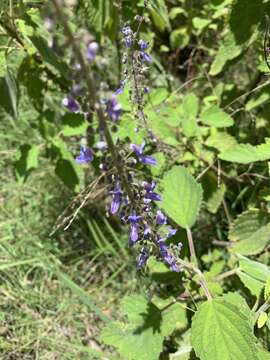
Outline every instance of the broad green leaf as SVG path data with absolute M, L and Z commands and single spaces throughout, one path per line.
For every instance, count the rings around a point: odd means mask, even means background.
M 208 108 L 202 112 L 201 116 L 201 120 L 204 124 L 215 127 L 220 128 L 233 126 L 234 122 L 231 116 L 218 107 L 218 106 L 215 105 L 209 108 Z
M 270 216 L 265 212 L 257 210 L 248 210 L 238 216 L 232 225 L 229 232 L 228 236 L 231 242 L 236 242 L 231 246 L 231 251 L 243 255 L 254 255 L 261 252 L 270 241 Z
M 138 128 L 136 122 L 133 117 L 129 114 L 123 114 L 121 118 L 121 120 L 118 126 L 118 131 L 114 133 L 112 133 L 114 140 L 121 139 L 119 140 L 124 140 L 127 138 L 129 139 L 131 143 L 141 144 L 143 141 L 147 136 L 147 130 L 143 127 L 142 126 Z
M 265 300 L 269 299 L 270 297 L 270 273 L 269 276 L 266 281 L 264 292 L 264 296 Z
M 270 96 L 269 92 L 263 92 L 253 97 L 246 103 L 245 108 L 248 112 L 249 111 L 261 105 L 267 101 L 270 97 Z
M 233 59 L 239 56 L 243 50 L 243 47 L 237 44 L 233 35 L 230 31 L 229 33 L 227 33 L 224 39 L 221 43 L 221 45 L 211 66 L 209 74 L 213 76 L 218 75 L 223 69 L 225 65 L 228 61 Z
M 196 33 L 200 34 L 203 30 L 204 29 L 211 23 L 211 20 L 197 17 L 194 17 L 192 20 L 192 21 L 194 28 L 198 30 L 198 32 Z
M 34 145 L 25 144 L 20 147 L 20 156 L 18 160 L 15 164 L 16 176 L 17 174 L 18 180 L 26 180 L 31 170 L 32 170 L 38 167 L 39 147 L 36 145 Z
M 270 352 L 267 351 L 261 348 L 258 348 L 258 354 L 259 360 L 270 360 Z
M 150 99 L 150 106 L 154 105 L 155 106 L 160 104 L 166 100 L 168 100 L 167 99 L 169 95 L 168 90 L 165 88 L 158 88 L 160 89 L 155 89 L 151 91 L 149 95 Z
M 182 130 L 185 136 L 190 137 L 196 136 L 196 135 L 198 131 L 198 127 L 196 118 L 198 114 L 199 108 L 199 100 L 197 96 L 193 93 L 188 93 L 183 99 L 183 101 L 181 105 L 178 110 L 179 111 L 179 115 L 181 122 Z
M 73 191 L 77 192 L 81 189 L 79 185 L 80 183 L 78 175 L 74 165 L 72 161 L 65 159 L 59 159 L 56 165 L 55 170 L 56 175 L 62 180 L 65 185 Z
M 264 161 L 270 159 L 270 143 L 269 139 L 266 139 L 266 143 L 259 145 L 255 146 L 248 144 L 239 144 L 235 145 L 224 151 L 219 154 L 219 158 L 226 161 L 239 163 L 243 164 L 247 164 L 258 161 Z
M 185 26 L 183 26 L 175 30 L 173 30 L 170 34 L 170 44 L 172 49 L 182 48 L 186 47 L 189 41 L 190 37 L 188 32 L 188 28 Z
M 174 146 L 179 144 L 179 143 L 176 136 L 176 132 L 173 127 L 169 126 L 164 119 L 160 117 L 158 112 L 152 111 L 147 111 L 148 119 L 148 121 L 150 124 L 154 134 L 166 144 Z
M 239 271 L 237 271 L 237 274 L 243 283 L 250 291 L 254 296 L 259 297 L 264 287 L 267 280 L 268 276 L 270 276 L 270 269 L 265 265 L 256 261 L 254 261 L 240 255 L 239 260 Z
M 186 321 L 185 310 L 177 303 L 167 308 L 164 304 L 160 307 L 156 303 L 148 302 L 142 295 L 134 295 L 123 299 L 121 307 L 121 312 L 128 317 L 126 321 L 116 321 L 108 324 L 102 331 L 101 337 L 105 344 L 114 346 L 123 357 L 132 360 L 155 360 L 159 358 L 159 355 L 162 351 L 164 338 L 177 329 L 183 329 L 186 325 Z M 166 310 L 161 311 L 162 308 Z
M 226 360 L 258 360 L 258 356 L 256 350 L 256 339 L 253 333 L 253 329 L 249 319 L 245 312 L 239 311 L 239 307 L 225 295 L 204 303 L 199 309 L 192 320 L 192 342 L 196 355 L 202 360 L 215 360 L 219 359 Z
M 212 194 L 208 200 L 206 204 L 206 206 L 209 212 L 210 212 L 213 214 L 215 214 L 218 210 L 223 201 L 226 190 L 226 186 L 223 184 L 221 184 Z
M 213 133 L 206 139 L 205 145 L 210 146 L 208 147 L 213 147 L 221 152 L 223 152 L 237 144 L 237 142 L 235 138 L 229 134 L 225 132 L 218 131 Z
M 168 215 L 170 217 L 179 225 L 184 228 L 191 228 L 195 222 L 200 209 L 202 198 L 202 189 L 201 185 L 197 183 L 187 169 L 181 166 L 176 166 L 169 170 L 161 181 L 161 185 L 163 189 L 161 193 L 162 199 L 161 206 Z
M 85 133 L 88 126 L 88 124 L 83 114 L 68 113 L 63 116 L 61 126 L 62 130 L 62 134 L 65 136 L 73 136 L 80 135 Z

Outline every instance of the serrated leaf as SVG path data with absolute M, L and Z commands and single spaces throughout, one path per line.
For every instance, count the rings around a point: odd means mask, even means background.
M 31 170 L 32 170 L 38 167 L 39 146 L 35 145 L 34 145 L 25 144 L 20 147 L 20 156 L 18 160 L 15 164 L 16 173 L 18 180 L 26 180 Z
M 142 295 L 134 295 L 124 299 L 121 306 L 121 312 L 127 316 L 127 321 L 116 321 L 108 324 L 103 330 L 101 336 L 102 340 L 107 344 L 116 347 L 120 354 L 126 358 L 132 360 L 156 360 L 161 352 L 164 337 L 169 335 L 175 329 L 180 329 L 185 327 L 186 323 L 185 311 L 177 303 L 162 311 L 157 305 L 152 302 L 148 302 Z
M 267 278 L 270 274 L 270 269 L 265 265 L 256 261 L 254 261 L 240 255 L 239 260 L 239 271 L 237 271 L 237 274 L 243 283 L 250 291 L 254 296 L 259 297 L 264 286 Z
M 209 136 L 205 143 L 205 145 L 210 146 L 208 147 L 213 147 L 221 152 L 223 152 L 237 144 L 237 140 L 232 136 L 229 134 L 225 132 L 219 132 L 221 131 L 213 133 Z
M 264 248 L 270 241 L 270 215 L 265 212 L 257 210 L 249 210 L 239 215 L 230 228 L 228 236 L 231 241 L 235 242 L 231 248 L 232 252 L 241 254 L 242 255 L 254 255 L 262 251 Z
M 85 133 L 88 126 L 88 124 L 83 114 L 68 113 L 63 116 L 61 126 L 62 130 L 62 134 L 65 136 L 73 136 L 80 135 Z
M 268 316 L 266 312 L 261 312 L 257 321 L 257 325 L 259 329 L 263 327 L 268 319 Z
M 201 120 L 204 124 L 215 127 L 219 128 L 224 127 L 228 127 L 233 126 L 234 122 L 231 116 L 218 107 L 218 106 L 215 105 L 208 108 L 202 112 L 201 116 Z
M 242 164 L 247 164 L 258 161 L 262 161 L 270 159 L 270 143 L 268 139 L 267 139 L 265 144 L 254 146 L 250 144 L 239 144 L 235 145 L 224 151 L 219 154 L 219 158 L 230 162 L 234 162 Z
M 159 113 L 154 111 L 147 111 L 146 113 L 148 117 L 148 123 L 150 124 L 154 134 L 166 144 L 174 146 L 179 144 L 178 139 L 177 141 L 176 133 L 173 127 L 169 126 L 163 118 L 159 116 Z
M 202 189 L 201 185 L 197 183 L 187 169 L 181 166 L 175 166 L 168 172 L 162 180 L 161 185 L 163 189 L 161 193 L 162 199 L 161 206 L 168 215 L 170 217 L 179 225 L 184 228 L 191 228 L 195 222 L 201 205 L 202 197 Z
M 248 317 L 233 303 L 230 300 L 226 295 L 204 303 L 199 309 L 192 320 L 192 342 L 196 355 L 202 360 L 215 360 L 219 359 L 226 360 L 258 360 L 256 349 L 256 339 L 253 333 L 253 329 Z

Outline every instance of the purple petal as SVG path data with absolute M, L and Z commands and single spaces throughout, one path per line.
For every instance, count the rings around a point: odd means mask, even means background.
M 147 53 L 143 51 L 141 51 L 141 55 L 142 59 L 148 62 L 152 62 L 152 57 Z
M 145 196 L 146 199 L 149 199 L 155 201 L 161 201 L 161 196 L 157 193 L 150 191 L 152 192 L 148 192 Z
M 118 194 L 114 194 L 113 199 L 111 205 L 111 212 L 112 214 L 116 214 L 118 211 L 120 207 L 121 203 L 121 194 L 117 193 Z
M 158 225 L 162 225 L 166 224 L 167 220 L 167 218 L 159 209 L 156 214 L 156 222 Z
M 96 56 L 97 52 L 99 48 L 99 47 L 98 43 L 94 42 L 91 42 L 88 46 L 86 52 L 86 57 L 87 59 L 93 61 Z
M 133 246 L 134 244 L 138 239 L 138 228 L 137 224 L 133 223 L 131 224 L 130 233 L 130 239 L 129 237 L 130 243 L 129 241 L 130 246 Z
M 150 165 L 156 165 L 157 163 L 157 162 L 153 157 L 146 155 L 140 155 L 139 158 L 140 161 L 145 164 Z
M 82 145 L 80 148 L 80 152 L 79 156 L 76 157 L 75 160 L 78 164 L 84 164 L 92 161 L 93 159 L 93 154 L 92 150 L 88 148 L 89 149 L 84 149 L 84 148 Z
M 137 261 L 136 267 L 137 271 L 141 270 L 141 269 L 146 263 L 150 255 L 147 249 L 145 248 L 143 248 L 140 253 L 139 256 L 138 260 Z
M 170 227 L 168 229 L 168 235 L 167 236 L 168 238 L 174 236 L 176 234 L 177 230 L 178 229 L 172 229 L 174 228 Z
M 72 112 L 77 113 L 80 109 L 80 107 L 78 103 L 75 99 L 70 96 L 65 97 L 62 101 L 62 104 Z
M 132 30 L 130 26 L 126 26 L 121 29 L 121 30 L 124 35 L 127 36 L 132 34 Z
M 139 40 L 138 45 L 139 45 L 141 50 L 144 50 L 148 48 L 148 44 L 143 40 Z
M 130 149 L 134 151 L 137 155 L 140 155 L 141 153 L 141 147 L 135 144 L 130 144 Z

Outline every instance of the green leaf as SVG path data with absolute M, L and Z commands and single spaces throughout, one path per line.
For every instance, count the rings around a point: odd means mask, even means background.
M 179 225 L 184 228 L 191 228 L 195 222 L 199 211 L 202 199 L 202 189 L 201 185 L 197 183 L 187 169 L 181 166 L 175 166 L 168 172 L 162 180 L 161 185 L 163 189 L 161 193 L 162 199 L 161 206 L 168 215 L 170 217 Z
M 19 160 L 15 163 L 15 167 L 16 173 L 18 180 L 26 180 L 31 171 L 32 170 L 38 167 L 39 146 L 35 145 L 34 145 L 25 144 L 20 147 L 20 156 Z
M 186 47 L 189 41 L 190 37 L 188 33 L 188 28 L 185 26 L 183 26 L 175 30 L 173 30 L 170 34 L 170 44 L 172 49 L 174 50 L 178 48 L 182 48 Z
M 159 354 L 162 352 L 164 338 L 170 334 L 176 329 L 183 329 L 186 325 L 186 321 L 185 310 L 177 303 L 167 308 L 163 303 L 158 305 L 152 302 L 148 302 L 142 295 L 134 295 L 123 299 L 121 307 L 121 312 L 128 317 L 126 321 L 116 321 L 108 324 L 102 331 L 101 337 L 105 344 L 115 346 L 119 353 L 126 358 L 132 360 L 155 360 L 159 358 Z
M 230 228 L 228 236 L 231 241 L 235 242 L 230 249 L 232 252 L 241 254 L 242 255 L 254 255 L 259 253 L 267 246 L 270 241 L 270 216 L 268 213 L 255 209 L 257 210 L 249 210 L 239 215 Z
M 257 325 L 259 329 L 263 327 L 268 319 L 268 316 L 266 312 L 261 312 L 257 321 Z
M 235 162 L 243 164 L 247 164 L 258 161 L 264 161 L 270 159 L 270 138 L 265 138 L 266 143 L 255 146 L 248 144 L 237 144 L 231 147 L 224 151 L 219 154 L 219 158 L 231 162 Z
M 256 339 L 253 333 L 253 329 L 249 319 L 244 311 L 239 311 L 238 307 L 227 295 L 204 303 L 199 309 L 192 320 L 192 342 L 196 355 L 202 360 L 215 360 L 219 359 L 226 360 L 258 360 L 256 349 Z
M 164 119 L 160 117 L 158 112 L 152 111 L 147 111 L 146 113 L 148 117 L 148 121 L 151 126 L 151 128 L 156 136 L 160 139 L 166 144 L 174 146 L 179 144 L 179 143 L 176 136 L 176 132 L 173 127 L 169 126 L 166 122 L 166 119 Z
M 232 147 L 237 144 L 237 142 L 235 138 L 226 132 L 217 131 L 213 133 L 207 138 L 207 139 L 205 143 L 206 146 L 212 147 L 220 151 L 221 152 L 223 152 L 228 149 Z
M 239 270 L 237 274 L 243 283 L 250 291 L 254 296 L 259 297 L 264 286 L 268 276 L 270 276 L 270 269 L 265 265 L 261 263 L 254 261 L 242 256 L 239 256 Z
M 211 195 L 206 204 L 208 211 L 214 214 L 218 211 L 218 209 L 223 201 L 226 190 L 226 186 L 223 184 L 221 184 Z
M 74 166 L 73 162 L 66 159 L 59 159 L 56 165 L 55 172 L 58 177 L 62 180 L 65 185 L 73 191 L 77 192 L 81 189 L 79 185 L 80 183 L 79 179 L 78 174 Z
M 224 39 L 221 43 L 221 45 L 211 66 L 209 74 L 213 76 L 218 75 L 223 69 L 225 65 L 228 61 L 233 59 L 239 56 L 243 50 L 243 47 L 237 44 L 233 35 L 230 31 L 229 33 L 227 33 Z
M 258 348 L 258 354 L 259 360 L 270 360 L 270 352 L 267 351 L 261 348 Z
M 204 124 L 215 127 L 219 128 L 224 127 L 228 127 L 233 126 L 234 122 L 231 116 L 218 107 L 218 106 L 215 105 L 209 108 L 208 108 L 202 112 L 201 116 L 201 120 Z
M 204 29 L 211 23 L 211 20 L 197 17 L 194 17 L 192 20 L 192 21 L 194 28 L 198 30 L 198 34 L 200 34 L 203 30 Z
M 62 134 L 65 136 L 73 136 L 80 135 L 85 133 L 88 126 L 88 124 L 86 120 L 85 119 L 84 115 L 80 114 L 70 113 L 68 113 L 63 116 L 62 121 L 61 127 L 62 129 Z
M 269 299 L 270 297 L 270 274 L 266 281 L 264 292 L 264 296 L 265 300 Z
M 151 0 L 149 8 L 150 13 L 152 17 L 153 21 L 155 25 L 159 30 L 163 32 L 166 28 L 170 31 L 171 27 L 169 19 L 168 11 L 165 0 Z
M 190 137 L 196 136 L 196 135 L 198 131 L 198 127 L 196 118 L 198 114 L 199 108 L 199 100 L 197 96 L 193 93 L 188 93 L 183 99 L 183 103 L 182 103 L 180 108 L 179 109 L 179 113 L 183 132 L 185 136 Z

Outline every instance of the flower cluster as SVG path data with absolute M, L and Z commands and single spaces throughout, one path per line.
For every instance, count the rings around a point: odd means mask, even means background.
M 132 30 L 129 24 L 122 28 L 123 41 L 126 51 L 123 57 L 123 63 L 127 64 L 119 87 L 111 97 L 100 100 L 91 109 L 87 109 L 86 96 L 83 96 L 83 75 L 79 75 L 82 67 L 75 62 L 73 67 L 76 74 L 75 81 L 70 92 L 62 101 L 63 106 L 72 113 L 82 113 L 87 116 L 92 113 L 95 107 L 100 108 L 105 118 L 106 124 L 101 124 L 93 130 L 97 132 L 99 139 L 93 146 L 94 150 L 81 145 L 79 155 L 74 159 L 80 165 L 92 162 L 95 157 L 99 165 L 99 169 L 104 172 L 103 178 L 106 184 L 107 194 L 109 199 L 108 210 L 113 216 L 119 216 L 123 223 L 129 226 L 129 246 L 139 248 L 139 255 L 137 261 L 137 270 L 142 269 L 151 255 L 156 256 L 169 266 L 172 271 L 179 272 L 180 268 L 177 262 L 178 253 L 180 249 L 167 245 L 166 240 L 175 234 L 176 230 L 167 225 L 167 218 L 163 212 L 157 208 L 157 203 L 161 201 L 161 196 L 156 190 L 156 184 L 153 180 L 142 181 L 137 169 L 146 166 L 156 166 L 157 160 L 147 152 L 152 148 L 153 143 L 150 136 L 147 144 L 144 140 L 140 145 L 132 143 L 126 144 L 117 139 L 117 133 L 112 145 L 107 141 L 106 132 L 118 126 L 122 113 L 122 109 L 117 96 L 122 93 L 128 81 L 131 89 L 132 99 L 136 106 L 135 118 L 139 121 L 143 121 L 147 126 L 147 118 L 144 112 L 144 95 L 150 92 L 144 81 L 147 64 L 152 63 L 152 58 L 147 51 L 148 43 L 144 40 L 137 38 L 137 33 Z M 85 48 L 84 58 L 90 67 L 94 65 L 98 54 L 99 46 L 95 41 L 90 41 Z

